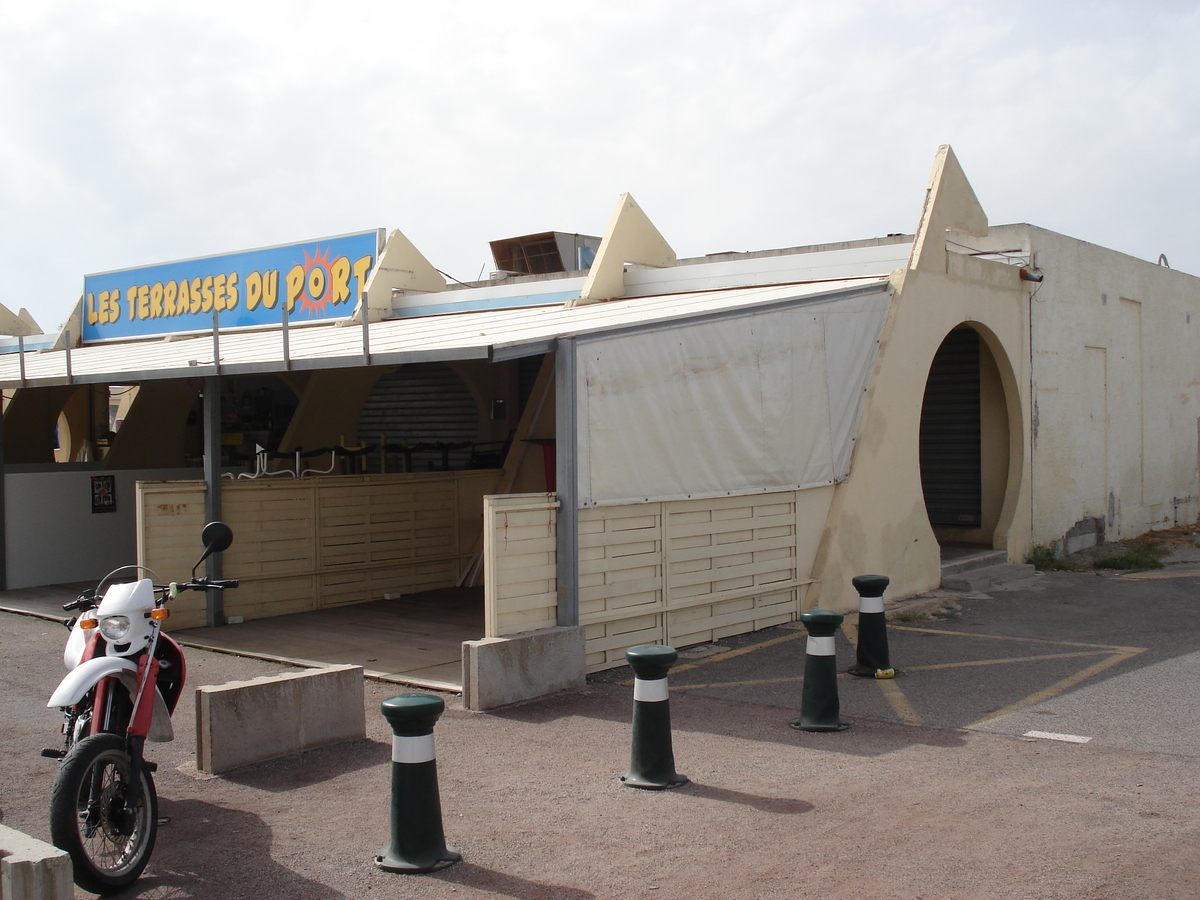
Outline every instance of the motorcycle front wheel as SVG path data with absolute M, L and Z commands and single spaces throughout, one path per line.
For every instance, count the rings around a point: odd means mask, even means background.
M 72 860 L 75 883 L 85 890 L 99 894 L 111 893 L 134 882 L 141 874 L 148 862 L 156 839 L 157 823 L 157 798 L 152 778 L 144 768 L 141 774 L 141 793 L 132 815 L 125 813 L 125 800 L 130 788 L 131 761 L 122 736 L 104 733 L 84 738 L 75 744 L 62 762 L 52 787 L 50 813 L 50 830 L 53 844 L 67 852 Z

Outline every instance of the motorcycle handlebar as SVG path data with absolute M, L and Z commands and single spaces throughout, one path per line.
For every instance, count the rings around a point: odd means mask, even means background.
M 238 587 L 239 583 L 237 579 L 215 579 L 202 578 L 192 581 L 181 583 L 178 586 L 180 590 L 189 590 L 204 591 L 210 588 L 221 590 Z
M 62 605 L 62 609 L 67 612 L 87 609 L 96 605 L 96 597 L 93 591 L 86 591 L 74 600 Z

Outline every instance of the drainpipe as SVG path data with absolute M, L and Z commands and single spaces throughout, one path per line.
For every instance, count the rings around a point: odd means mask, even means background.
M 577 626 L 579 621 L 578 584 L 578 465 L 577 341 L 571 337 L 556 341 L 555 371 L 556 429 L 556 486 L 559 503 L 557 514 L 557 625 L 562 626 Z

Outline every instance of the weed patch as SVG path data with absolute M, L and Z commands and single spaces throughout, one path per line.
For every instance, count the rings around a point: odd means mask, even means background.
M 1027 562 L 1033 565 L 1040 571 L 1074 571 L 1077 567 L 1073 562 L 1060 558 L 1055 550 L 1050 547 L 1037 547 L 1030 552 Z
M 1131 571 L 1145 571 L 1163 568 L 1162 557 L 1167 553 L 1161 539 L 1148 535 L 1127 542 L 1124 552 L 1098 557 L 1093 560 L 1093 567 L 1099 569 L 1115 569 Z

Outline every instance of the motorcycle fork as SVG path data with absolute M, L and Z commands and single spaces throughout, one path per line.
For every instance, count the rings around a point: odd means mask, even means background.
M 108 729 L 112 706 L 112 693 L 110 689 L 111 678 L 103 678 L 96 685 L 94 690 L 93 709 L 88 734 L 93 735 L 101 733 Z
M 129 783 L 127 789 L 123 811 L 122 832 L 127 835 L 132 833 L 136 820 L 137 807 L 141 798 L 142 790 L 141 776 L 144 766 L 143 756 L 145 737 L 129 734 L 126 739 L 126 746 L 130 761 Z
M 152 721 L 159 663 L 152 653 L 146 653 L 138 661 L 138 689 L 130 722 L 127 729 L 126 746 L 130 761 L 130 781 L 124 807 L 126 822 L 131 830 L 142 791 L 141 775 L 145 765 L 143 757 L 145 739 Z

